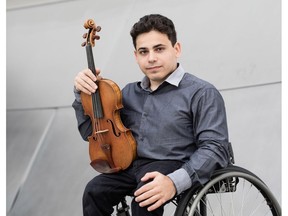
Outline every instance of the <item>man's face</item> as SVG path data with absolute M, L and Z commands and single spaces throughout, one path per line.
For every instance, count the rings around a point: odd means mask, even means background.
M 180 44 L 177 42 L 173 47 L 170 40 L 169 40 L 167 35 L 154 30 L 147 33 L 140 34 L 136 40 L 136 47 L 135 54 L 136 60 L 139 66 L 142 71 L 150 80 L 151 87 L 156 86 L 156 88 L 176 69 L 177 65 L 177 58 L 180 56 L 181 50 Z

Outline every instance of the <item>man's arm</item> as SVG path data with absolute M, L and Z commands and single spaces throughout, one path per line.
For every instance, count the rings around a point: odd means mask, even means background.
M 81 91 L 86 94 L 90 95 L 96 91 L 97 87 L 96 83 L 94 82 L 99 78 L 94 75 L 91 70 L 87 69 L 84 69 L 78 73 L 74 79 L 74 89 L 75 99 L 72 105 L 73 109 L 74 108 L 78 125 L 78 129 L 83 139 L 87 141 L 89 135 L 91 135 L 92 131 L 92 126 L 91 122 L 90 117 L 84 114 L 84 110 L 82 106 L 80 94 Z M 96 70 L 97 75 L 99 75 L 100 71 L 101 70 L 97 69 Z M 99 77 L 100 80 L 102 78 L 100 77 Z
M 217 90 L 213 88 L 209 88 L 204 91 L 192 107 L 192 111 L 194 115 L 193 123 L 195 132 L 197 150 L 190 157 L 189 161 L 184 164 L 182 168 L 168 175 L 174 183 L 177 190 L 177 194 L 179 194 L 193 185 L 206 183 L 210 178 L 213 172 L 217 169 L 227 166 L 230 161 L 228 132 L 226 114 L 223 98 Z
M 73 109 L 74 108 L 77 121 L 77 124 L 79 132 L 81 136 L 84 140 L 88 141 L 88 135 L 89 137 L 92 133 L 92 126 L 91 121 L 89 116 L 84 114 L 84 110 L 82 106 L 80 95 L 80 93 L 76 91 L 75 86 L 74 89 L 75 99 L 72 105 Z

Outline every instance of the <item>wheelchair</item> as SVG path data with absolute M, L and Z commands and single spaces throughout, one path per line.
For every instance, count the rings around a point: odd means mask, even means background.
M 168 207 L 170 215 L 179 216 L 231 216 L 235 215 L 246 216 L 281 216 L 281 208 L 277 200 L 263 181 L 253 173 L 243 168 L 231 164 L 228 167 L 221 169 L 215 171 L 208 182 L 204 185 L 196 185 L 179 195 L 172 200 L 164 208 L 165 216 Z M 124 198 L 116 208 L 116 216 L 130 216 L 129 206 Z

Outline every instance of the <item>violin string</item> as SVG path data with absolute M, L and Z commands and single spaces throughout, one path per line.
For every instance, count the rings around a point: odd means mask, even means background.
M 103 117 L 101 102 L 100 97 L 99 89 L 98 88 L 97 100 L 97 104 L 98 120 L 99 130 L 103 129 L 101 123 L 101 121 L 99 119 Z M 104 141 L 102 133 L 99 133 L 99 136 L 98 136 L 100 140 L 101 143 L 105 142 Z
M 93 124 L 94 130 L 92 131 L 97 133 L 93 134 L 93 136 L 97 136 L 94 138 L 98 139 L 99 137 L 99 133 L 96 132 L 100 130 L 99 125 L 99 113 L 100 115 L 98 108 L 99 110 L 99 106 L 97 106 L 98 100 L 99 100 L 96 96 L 100 94 L 97 92 L 96 93 L 92 93 L 91 98 L 92 96 L 92 111 L 94 116 L 94 120 Z M 89 69 L 96 75 L 96 73 L 94 70 L 95 66 L 94 64 L 92 48 L 90 43 L 90 39 L 89 41 L 87 37 L 86 53 L 87 55 L 88 65 Z M 92 30 L 90 28 L 88 33 L 89 37 Z
M 97 108 L 96 103 L 96 96 L 93 92 L 92 95 L 92 102 L 93 110 L 94 120 L 97 120 L 95 121 L 93 127 L 94 125 L 94 131 L 98 132 L 97 131 L 99 130 L 98 125 L 97 109 L 96 106 Z M 95 135 L 97 140 L 98 135 L 97 132 Z
M 104 115 L 101 112 L 101 108 L 100 97 L 96 97 L 101 95 L 98 94 L 100 93 L 93 93 L 93 98 L 94 98 L 93 102 L 94 116 L 96 121 L 95 124 L 95 130 L 96 132 L 101 130 L 102 126 L 101 128 L 101 121 L 99 119 Z M 100 142 L 103 143 L 103 137 L 101 133 L 97 133 L 96 135 Z

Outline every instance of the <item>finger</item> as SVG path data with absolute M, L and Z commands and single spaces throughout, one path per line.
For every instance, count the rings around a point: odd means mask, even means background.
M 96 70 L 96 75 L 98 76 L 100 74 L 101 70 L 98 68 L 94 69 Z
M 145 185 L 143 186 L 139 189 L 137 190 L 138 194 L 139 195 L 135 196 L 135 201 L 137 202 L 141 202 L 157 194 L 157 193 L 153 187 L 149 185 Z
M 103 76 L 98 75 L 97 78 L 98 81 L 104 78 L 101 77 Z
M 142 196 L 143 199 L 140 203 L 139 201 L 139 206 L 144 207 L 150 205 L 154 203 L 160 199 L 160 194 L 156 193 L 158 194 L 149 195 L 145 193 L 146 194 Z
M 80 90 L 82 92 L 86 94 L 91 95 L 92 93 L 86 89 L 82 88 L 84 89 Z
M 152 189 L 152 186 L 148 183 L 144 185 L 137 190 L 135 191 L 134 196 L 138 198 L 140 195 Z
M 149 172 L 145 174 L 141 179 L 141 181 L 148 181 L 150 179 L 154 179 L 158 174 L 158 172 Z
M 84 86 L 75 85 L 76 89 L 81 92 L 85 93 L 89 95 L 90 95 L 94 92 L 91 90 L 87 90 L 89 89 L 82 87 Z
M 83 75 L 80 75 L 75 78 L 75 85 L 76 89 L 85 93 L 86 93 L 90 94 L 95 92 L 97 88 L 97 86 L 94 81 L 90 79 L 91 78 Z
M 165 201 L 161 199 L 159 200 L 147 208 L 148 211 L 154 211 L 155 210 L 164 204 L 166 201 Z
M 83 76 L 85 77 L 86 76 L 90 78 L 91 80 L 96 81 L 97 79 L 95 74 L 89 69 L 86 69 L 82 71 Z M 79 75 L 81 76 L 81 71 Z M 98 72 L 100 73 L 99 69 Z
M 153 189 L 154 185 L 153 187 L 153 180 L 158 176 L 159 176 L 160 173 L 158 172 L 149 172 L 145 174 L 141 179 L 141 181 L 145 182 L 149 180 L 151 180 L 151 182 L 147 183 L 141 187 L 136 191 L 135 190 L 134 196 L 138 196 L 143 193 L 145 193 L 145 192 L 150 190 Z
M 93 91 L 94 93 L 97 88 L 97 86 L 94 80 L 92 80 L 88 77 L 83 77 L 79 79 L 80 84 L 85 88 L 91 91 L 91 92 Z
M 91 92 L 95 90 L 97 87 L 95 83 L 89 78 L 84 76 L 79 76 L 75 78 L 75 85 L 77 89 L 82 91 L 87 90 Z

